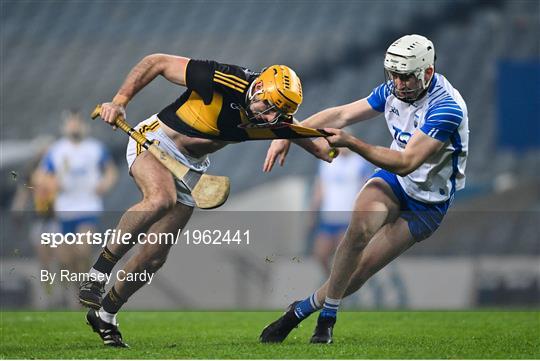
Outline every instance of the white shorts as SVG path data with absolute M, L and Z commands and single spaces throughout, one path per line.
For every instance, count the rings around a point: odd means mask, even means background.
M 165 134 L 161 128 L 161 124 L 156 114 L 139 123 L 135 128 L 149 140 L 153 140 L 157 141 L 160 148 L 167 152 L 177 160 L 183 164 L 196 171 L 204 173 L 211 163 L 206 155 L 200 158 L 194 158 L 181 153 L 177 148 L 172 140 Z M 184 204 L 188 206 L 195 207 L 195 203 L 187 187 L 181 182 L 175 178 L 177 194 L 177 202 Z M 138 144 L 130 137 L 126 151 L 126 159 L 130 170 L 133 163 L 138 155 L 145 151 L 144 147 Z

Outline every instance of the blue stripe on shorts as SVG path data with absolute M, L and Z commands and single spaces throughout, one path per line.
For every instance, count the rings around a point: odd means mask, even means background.
M 395 174 L 381 169 L 372 174 L 371 178 L 379 177 L 389 184 L 400 203 L 400 217 L 407 221 L 410 232 L 416 241 L 419 242 L 429 237 L 440 225 L 450 205 L 450 200 L 444 202 L 431 204 L 418 201 L 407 195 L 401 186 Z

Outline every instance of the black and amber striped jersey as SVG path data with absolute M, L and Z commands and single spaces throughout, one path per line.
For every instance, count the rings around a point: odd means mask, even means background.
M 259 74 L 239 66 L 223 64 L 213 61 L 190 60 L 186 69 L 185 79 L 187 90 L 176 100 L 158 114 L 159 119 L 171 128 L 183 134 L 194 137 L 223 140 L 236 141 L 251 139 L 245 130 L 237 126 L 249 122 L 242 109 L 246 107 L 246 94 L 249 87 Z
M 185 77 L 187 90 L 175 101 L 158 113 L 158 118 L 169 127 L 180 133 L 193 137 L 229 141 L 239 141 L 283 138 L 287 139 L 320 136 L 310 131 L 301 130 L 293 127 L 276 125 L 270 128 L 255 126 L 249 122 L 244 110 L 246 106 L 246 94 L 250 86 L 260 74 L 239 66 L 223 64 L 214 61 L 200 60 L 190 60 L 187 65 Z

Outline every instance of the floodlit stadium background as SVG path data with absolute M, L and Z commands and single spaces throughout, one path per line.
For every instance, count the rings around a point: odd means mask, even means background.
M 38 135 L 58 135 L 62 110 L 77 106 L 87 115 L 97 103 L 110 100 L 131 67 L 146 54 L 162 52 L 241 65 L 257 70 L 274 63 L 287 64 L 297 71 L 303 82 L 305 99 L 297 118 L 302 119 L 318 110 L 362 98 L 383 81 L 382 59 L 389 42 L 406 33 L 420 33 L 434 41 L 438 57 L 436 67 L 459 90 L 468 104 L 471 136 L 466 189 L 458 194 L 454 208 L 434 237 L 413 248 L 369 283 L 344 306 L 352 308 L 432 308 L 465 309 L 483 306 L 509 306 L 538 305 L 540 301 L 540 124 L 539 120 L 540 94 L 539 1 L 439 1 L 253 2 L 179 2 L 159 1 L 115 2 L 1 1 L 1 176 L 0 204 L 2 209 L 0 306 L 4 308 L 43 308 L 45 296 L 39 282 L 39 267 L 24 229 L 12 223 L 8 212 L 20 171 L 38 150 Z M 304 221 L 317 160 L 298 148 L 290 152 L 286 167 L 264 175 L 260 169 L 269 143 L 264 141 L 229 146 L 213 155 L 210 173 L 231 176 L 232 192 L 228 205 L 216 212 L 197 212 L 190 223 L 191 227 L 253 227 L 256 236 L 249 247 L 175 247 L 155 282 L 131 298 L 128 309 L 277 309 L 313 290 L 323 280 L 318 265 L 306 254 L 311 236 L 305 232 Z M 120 181 L 107 197 L 103 227 L 114 225 L 122 211 L 138 200 L 138 191 L 128 175 L 124 158 L 127 137 L 96 121 L 92 123 L 92 134 L 109 145 L 121 173 Z M 128 107 L 128 118 L 133 125 L 172 102 L 183 90 L 159 78 L 140 93 Z M 391 139 L 382 118 L 352 127 L 356 136 L 375 144 L 388 145 Z

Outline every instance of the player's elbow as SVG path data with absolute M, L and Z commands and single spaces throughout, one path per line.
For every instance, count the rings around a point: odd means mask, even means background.
M 152 69 L 157 73 L 163 73 L 169 60 L 170 56 L 170 55 L 165 54 L 161 53 L 154 53 L 146 56 L 142 59 L 141 63 L 145 64 L 146 65 L 148 69 Z
M 396 172 L 399 176 L 404 177 L 415 171 L 420 165 L 418 162 L 413 159 L 407 158 L 408 157 L 403 157 L 400 165 L 396 171 Z
M 143 61 L 149 62 L 153 64 L 162 62 L 166 61 L 168 55 L 167 54 L 159 53 L 151 53 L 153 54 L 146 55 L 143 59 Z

